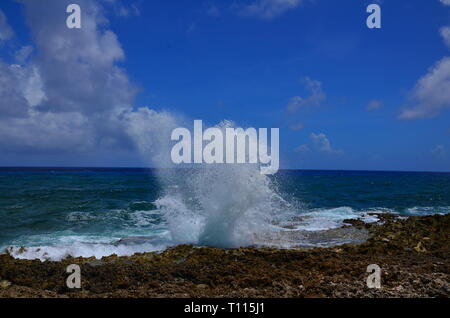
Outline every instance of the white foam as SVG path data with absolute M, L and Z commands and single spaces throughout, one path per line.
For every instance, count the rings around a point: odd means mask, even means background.
M 212 180 L 216 180 L 223 188 L 219 187 L 223 192 L 215 193 L 203 187 L 193 192 L 197 197 L 187 196 L 183 197 L 182 193 L 166 195 L 156 201 L 157 211 L 132 211 L 132 222 L 124 227 L 123 231 L 116 232 L 114 236 L 78 235 L 70 231 L 57 232 L 46 235 L 37 235 L 19 239 L 13 246 L 8 247 L 8 252 L 14 257 L 21 259 L 60 260 L 70 256 L 75 257 L 94 257 L 99 258 L 110 255 L 128 256 L 139 252 L 161 251 L 171 246 L 179 244 L 207 245 L 220 247 L 257 246 L 266 246 L 282 248 L 288 248 L 301 245 L 323 247 L 352 242 L 352 236 L 339 236 L 314 234 L 336 229 L 343 227 L 345 219 L 359 219 L 369 223 L 378 221 L 377 213 L 398 213 L 384 208 L 376 208 L 360 211 L 347 207 L 306 210 L 301 205 L 289 204 L 271 189 L 272 184 L 255 169 L 258 174 L 245 180 L 253 180 L 253 184 L 244 183 L 238 184 L 233 181 L 234 173 L 242 176 L 243 170 L 236 170 L 229 178 L 221 179 L 219 173 L 226 173 L 220 169 L 214 168 L 211 172 L 211 183 L 202 183 L 217 186 Z M 152 218 L 159 213 L 163 214 L 168 221 L 148 233 L 146 227 Z M 33 246 L 22 248 L 24 242 L 33 242 Z M 142 234 L 146 235 L 153 234 L 151 238 L 135 237 Z M 232 194 L 230 189 L 240 189 Z M 189 189 L 180 185 L 179 189 Z M 256 187 L 264 191 L 254 191 Z M 205 196 L 199 198 L 199 193 Z
M 430 207 L 424 206 L 426 207 L 415 207 L 409 208 L 405 210 L 406 214 L 413 215 L 423 215 L 442 214 L 446 214 L 450 213 L 450 206 Z
M 99 259 L 104 256 L 115 254 L 119 256 L 129 256 L 138 253 L 157 251 L 161 251 L 170 246 L 168 243 L 158 242 L 153 243 L 130 245 L 120 245 L 116 246 L 111 244 L 106 244 L 78 243 L 71 245 L 43 246 L 25 247 L 12 246 L 6 249 L 8 253 L 15 258 L 20 259 L 38 259 L 42 261 L 50 260 L 57 261 L 70 257 L 91 257 L 93 256 Z
M 221 247 L 236 247 L 253 244 L 253 236 L 268 230 L 272 218 L 271 214 L 282 212 L 284 201 L 277 192 L 274 185 L 267 176 L 261 174 L 259 166 L 255 164 L 203 164 L 188 172 L 173 175 L 167 174 L 160 174 L 159 179 L 167 193 L 156 202 L 158 208 L 168 221 L 169 231 L 174 242 L 216 246 Z M 233 126 L 233 122 L 225 121 L 216 126 L 223 130 Z
M 364 211 L 357 211 L 350 207 L 337 207 L 339 208 L 321 209 L 315 209 L 304 212 L 300 211 L 295 215 L 279 223 L 280 226 L 288 227 L 295 230 L 305 231 L 309 232 L 322 231 L 339 228 L 343 226 L 346 219 L 359 219 L 367 223 L 378 222 L 378 217 L 372 214 L 386 213 L 386 211 L 376 209 Z

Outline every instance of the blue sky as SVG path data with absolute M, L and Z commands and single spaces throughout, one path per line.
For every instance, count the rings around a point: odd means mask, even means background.
M 44 0 L 39 8 L 28 0 L 18 2 L 3 0 L 0 7 L 0 82 L 28 88 L 12 95 L 13 88 L 0 88 L 0 120 L 4 126 L 0 130 L 0 165 L 89 166 L 142 166 L 147 164 L 125 135 L 110 128 L 119 126 L 132 132 L 141 107 L 183 116 L 188 120 L 201 119 L 212 126 L 225 119 L 234 120 L 240 127 L 280 127 L 280 156 L 282 168 L 325 169 L 409 170 L 450 171 L 450 63 L 444 58 L 450 54 L 450 32 L 445 32 L 450 24 L 450 6 L 443 1 L 417 0 L 379 1 L 382 12 L 382 29 L 368 29 L 366 7 L 375 1 L 284 0 L 218 1 L 78 1 L 94 26 L 76 38 L 64 27 L 65 12 L 55 0 Z M 97 83 L 112 76 L 114 80 L 110 86 L 98 85 L 95 96 L 88 95 L 88 84 L 74 88 L 63 83 L 66 78 L 83 83 Z M 127 121 L 105 123 L 105 118 L 123 107 L 127 105 Z M 69 74 L 86 65 L 86 72 L 62 77 L 57 74 L 64 64 Z M 66 49 L 58 51 L 54 48 L 56 39 L 65 39 Z M 25 96 L 27 103 L 13 106 L 24 111 L 11 111 L 11 104 Z M 97 52 L 84 53 L 89 47 L 98 45 Z M 53 63 L 51 54 L 58 55 L 59 63 Z M 16 72 L 12 65 L 20 65 L 22 73 Z M 33 83 L 21 83 L 35 76 Z M 75 44 L 87 47 L 73 49 Z M 100 62 L 105 53 L 107 62 Z

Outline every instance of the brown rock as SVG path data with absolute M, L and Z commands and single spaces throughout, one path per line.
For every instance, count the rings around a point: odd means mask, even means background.
M 11 282 L 4 280 L 2 281 L 0 281 L 0 289 L 6 289 L 11 286 Z

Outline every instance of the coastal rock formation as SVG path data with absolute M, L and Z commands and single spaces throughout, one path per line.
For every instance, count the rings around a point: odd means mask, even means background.
M 171 248 L 161 253 L 144 253 L 126 257 L 110 256 L 97 260 L 93 258 L 70 258 L 59 262 L 32 260 L 17 260 L 6 254 L 0 256 L 0 297 L 450 297 L 450 215 L 439 215 L 403 218 L 397 218 L 390 215 L 382 215 L 382 223 L 374 224 L 355 223 L 352 227 L 366 228 L 371 237 L 360 245 L 349 244 L 328 248 L 298 249 L 280 249 L 258 248 L 223 249 L 182 245 Z M 81 268 L 82 289 L 72 291 L 66 287 L 66 267 L 70 264 L 78 264 Z M 381 289 L 371 289 L 366 286 L 367 268 L 371 264 L 378 264 L 381 268 Z

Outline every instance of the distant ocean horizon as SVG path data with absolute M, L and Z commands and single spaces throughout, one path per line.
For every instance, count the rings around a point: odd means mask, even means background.
M 59 260 L 69 256 L 100 257 L 113 254 L 130 255 L 137 252 L 160 251 L 178 244 L 205 245 L 226 248 L 245 246 L 267 246 L 281 248 L 300 246 L 331 246 L 365 240 L 364 233 L 343 232 L 339 230 L 347 219 L 360 219 L 366 222 L 375 222 L 379 213 L 392 213 L 404 217 L 415 215 L 444 214 L 450 213 L 450 172 L 338 170 L 280 170 L 278 174 L 268 177 L 248 167 L 200 169 L 183 168 L 179 169 L 72 167 L 0 167 L 0 249 L 18 258 Z
M 104 166 L 44 166 L 0 166 L 0 171 L 28 170 L 33 171 L 57 170 L 66 171 L 75 170 L 73 171 L 86 170 L 97 170 L 101 171 L 114 170 L 150 170 L 173 169 L 197 169 L 194 167 L 182 167 L 164 168 L 148 167 Z M 382 170 L 374 169 L 314 169 L 280 168 L 278 173 L 289 172 L 301 172 L 310 173 L 323 172 L 336 173 L 340 172 L 351 173 L 404 173 L 433 174 L 433 173 L 440 174 L 450 174 L 450 171 L 426 170 L 398 170 L 380 169 Z

